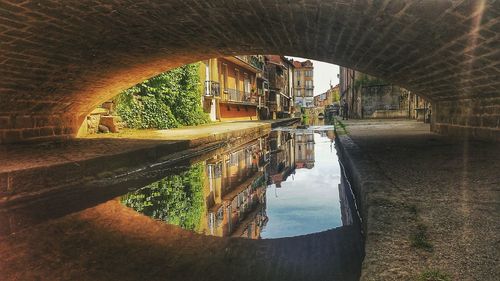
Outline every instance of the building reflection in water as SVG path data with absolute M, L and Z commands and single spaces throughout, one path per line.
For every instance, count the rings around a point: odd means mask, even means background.
M 241 237 L 253 239 L 259 239 L 269 220 L 266 210 L 266 190 L 272 190 L 271 186 L 280 189 L 283 183 L 292 181 L 298 169 L 315 169 L 315 133 L 322 141 L 329 140 L 330 148 L 333 146 L 334 134 L 332 130 L 319 131 L 305 130 L 294 131 L 273 131 L 268 135 L 259 138 L 237 148 L 233 148 L 194 165 L 187 173 L 168 177 L 122 197 L 122 202 L 128 206 L 153 218 L 166 221 L 203 234 L 224 237 Z M 344 186 L 339 185 L 338 198 L 340 202 L 341 225 L 332 225 L 328 228 L 354 224 L 349 202 L 352 198 Z M 309 186 L 299 186 L 306 191 Z
M 238 236 L 256 239 L 260 238 L 260 230 L 267 220 L 265 209 L 266 175 L 264 168 L 267 164 L 266 157 L 266 138 L 260 138 L 247 145 L 214 157 L 206 161 L 207 185 L 205 192 L 207 214 L 202 220 L 202 227 L 200 232 L 217 236 Z

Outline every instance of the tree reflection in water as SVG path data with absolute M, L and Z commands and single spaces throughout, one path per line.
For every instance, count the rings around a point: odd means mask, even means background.
M 152 218 L 176 225 L 189 230 L 199 231 L 201 219 L 203 214 L 204 204 L 203 193 L 205 172 L 201 162 L 190 167 L 188 171 L 182 172 L 176 175 L 171 175 L 159 181 L 150 184 L 132 193 L 127 194 L 121 198 L 122 203 L 131 208 Z

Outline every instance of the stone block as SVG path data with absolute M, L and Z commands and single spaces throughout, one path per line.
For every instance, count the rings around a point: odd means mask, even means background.
M 93 134 L 97 133 L 99 128 L 98 127 L 100 123 L 101 115 L 97 114 L 93 114 L 88 116 L 86 121 L 87 123 L 87 133 L 89 134 Z
M 482 116 L 481 117 L 481 126 L 483 127 L 498 128 L 500 124 L 500 115 L 484 115 Z
M 103 125 L 99 125 L 98 128 L 98 132 L 101 133 L 109 133 L 110 131 L 108 127 Z
M 100 121 L 100 125 L 102 125 L 106 126 L 109 130 L 110 132 L 115 133 L 119 132 L 120 128 L 120 118 L 117 116 L 101 116 Z
M 4 173 L 0 174 L 0 195 L 6 194 L 8 192 L 9 188 L 9 180 L 8 173 Z
M 10 129 L 11 127 L 11 118 L 8 116 L 4 116 L 6 117 L 0 117 L 0 129 Z
M 14 119 L 14 127 L 17 129 L 29 128 L 33 128 L 34 127 L 33 120 L 31 116 L 16 116 Z
M 46 116 L 38 116 L 34 118 L 35 120 L 35 127 L 39 128 L 48 126 L 50 123 L 50 118 Z
M 3 139 L 2 143 L 13 143 L 18 142 L 22 140 L 21 131 L 19 130 L 10 130 L 3 133 Z
M 44 127 L 39 129 L 39 133 L 41 137 L 53 136 L 54 134 L 54 129 L 51 127 Z
M 27 139 L 36 138 L 40 136 L 40 130 L 38 129 L 23 129 L 22 132 L 22 137 L 23 139 Z
M 54 129 L 53 127 L 54 135 L 59 136 L 57 135 L 62 135 L 63 133 L 63 128 L 61 127 L 54 127 Z
M 106 109 L 109 113 L 115 112 L 114 111 L 115 107 L 113 102 L 111 101 L 107 101 L 109 102 L 106 102 L 102 104 L 102 108 Z

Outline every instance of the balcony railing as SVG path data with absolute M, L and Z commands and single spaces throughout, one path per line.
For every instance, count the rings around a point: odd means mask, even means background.
M 245 62 L 262 71 L 264 70 L 264 63 L 260 60 L 259 60 L 258 56 L 252 55 L 244 55 L 242 56 L 235 56 L 239 59 Z
M 205 81 L 204 94 L 205 96 L 210 97 L 220 97 L 220 85 L 218 82 L 212 81 Z
M 251 93 L 228 88 L 229 89 L 225 89 L 223 97 L 224 102 L 225 101 L 240 102 L 245 103 L 257 103 L 257 97 L 252 95 Z

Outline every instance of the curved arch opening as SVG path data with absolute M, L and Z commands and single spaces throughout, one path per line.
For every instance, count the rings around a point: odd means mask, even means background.
M 327 106 L 335 106 L 337 115 L 347 106 L 349 118 L 404 118 L 417 119 L 430 122 L 431 112 L 430 103 L 407 90 L 386 81 L 346 67 L 340 67 L 340 71 L 334 66 L 320 61 L 275 55 L 240 55 L 214 58 L 196 62 L 162 73 L 123 91 L 117 96 L 102 104 L 83 120 L 78 136 L 99 132 L 117 132 L 121 126 L 132 128 L 166 129 L 215 122 L 243 120 L 264 120 L 294 117 L 300 117 L 304 114 L 323 118 Z M 109 115 L 117 115 L 121 117 L 115 120 Z M 314 65 L 318 65 L 314 76 Z M 315 107 L 319 110 L 310 110 Z

